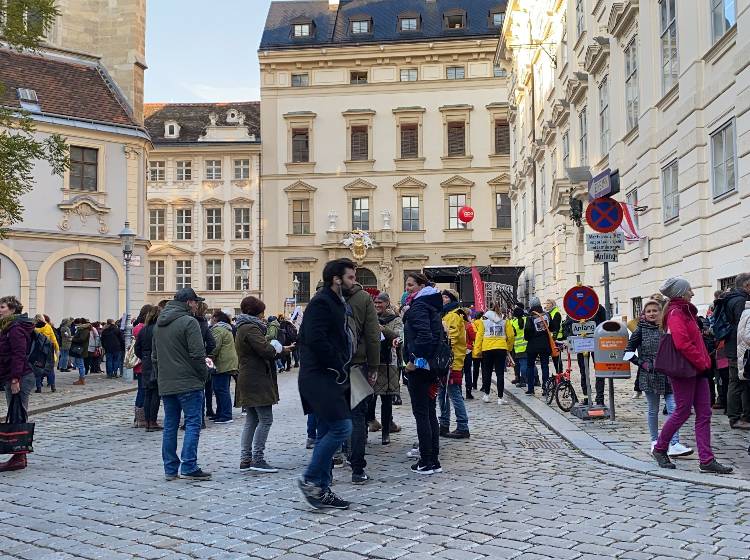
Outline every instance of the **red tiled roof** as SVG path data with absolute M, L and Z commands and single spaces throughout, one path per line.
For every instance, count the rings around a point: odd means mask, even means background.
M 36 90 L 42 113 L 52 114 L 119 125 L 137 126 L 100 73 L 96 65 L 37 54 L 20 53 L 0 48 L 0 82 L 4 90 L 0 93 L 0 105 L 20 108 L 17 91 L 18 87 Z

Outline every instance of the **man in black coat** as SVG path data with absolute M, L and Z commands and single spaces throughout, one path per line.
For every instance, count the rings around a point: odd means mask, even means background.
M 316 509 L 348 509 L 349 503 L 341 499 L 330 490 L 332 479 L 333 457 L 344 441 L 350 437 L 352 430 L 350 399 L 349 366 L 353 353 L 355 340 L 349 324 L 350 310 L 343 297 L 343 292 L 352 288 L 355 281 L 355 267 L 349 259 L 339 259 L 327 263 L 323 271 L 324 286 L 312 299 L 306 308 L 298 339 L 301 366 L 298 381 L 299 390 L 305 414 L 315 414 L 317 421 L 317 439 L 309 465 L 299 482 L 299 486 L 307 502 Z
M 745 307 L 745 302 L 750 299 L 750 273 L 742 273 L 735 278 L 735 288 L 724 297 L 727 317 L 732 328 L 729 336 L 726 340 L 726 353 L 729 360 L 729 380 L 727 396 L 727 415 L 729 419 L 730 426 L 735 429 L 750 430 L 750 382 L 739 377 L 737 349 L 737 332 L 740 319 Z

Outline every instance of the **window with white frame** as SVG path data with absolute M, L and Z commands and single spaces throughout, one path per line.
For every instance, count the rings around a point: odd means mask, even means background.
M 577 37 L 581 35 L 585 29 L 585 15 L 584 0 L 576 0 L 576 6 L 575 10 L 576 20 L 576 29 Z
M 449 225 L 449 229 L 453 230 L 460 229 L 467 229 L 467 224 L 458 218 L 458 211 L 466 205 L 466 194 L 453 194 L 448 196 Z
M 370 213 L 369 204 L 370 199 L 367 197 L 352 198 L 352 229 L 357 230 L 368 231 L 370 223 L 369 220 Z
M 609 153 L 610 145 L 610 130 L 609 107 L 609 98 L 608 77 L 605 77 L 602 81 L 599 87 L 599 118 L 600 140 L 600 147 L 601 155 L 603 156 Z
M 309 86 L 309 73 L 293 73 L 291 76 L 291 87 L 305 87 Z
M 243 263 L 248 268 L 250 264 L 248 259 L 234 259 L 234 287 L 236 291 L 248 290 L 250 282 L 249 273 L 248 269 L 248 278 L 243 280 Z
M 191 287 L 192 283 L 192 260 L 176 260 L 176 289 L 179 290 L 179 289 Z
M 418 19 L 415 17 L 401 17 L 399 20 L 399 27 L 400 31 L 414 31 L 418 30 Z
M 712 32 L 713 42 L 717 42 L 724 34 L 736 24 L 736 0 L 710 0 L 711 4 Z
M 149 181 L 166 181 L 166 161 L 149 161 Z
M 218 240 L 222 239 L 222 208 L 208 208 L 206 211 L 206 239 L 211 240 Z
M 162 208 L 160 209 L 151 209 L 149 212 L 149 239 L 153 241 L 165 240 L 165 217 L 166 211 Z
M 250 159 L 234 159 L 234 180 L 245 180 L 250 178 Z
M 584 107 L 580 112 L 578 116 L 579 124 L 579 161 L 581 166 L 587 165 L 588 161 L 588 149 L 587 126 L 587 107 Z
M 505 17 L 505 13 L 503 12 L 494 12 L 491 14 L 492 20 L 492 26 L 499 28 L 503 27 Z
M 192 181 L 192 161 L 188 160 L 180 160 L 176 162 L 176 181 Z
M 417 231 L 420 229 L 419 208 L 419 196 L 401 196 L 402 214 L 402 231 Z
M 165 288 L 165 261 L 161 260 L 152 260 L 149 264 L 150 269 L 149 282 L 149 289 L 153 292 L 163 292 Z
M 570 150 L 569 131 L 565 131 L 562 136 L 562 157 L 563 169 L 566 169 L 570 167 Z
M 302 38 L 309 37 L 311 33 L 311 23 L 301 23 L 299 24 L 295 24 L 292 26 L 293 36 L 298 38 Z
M 247 207 L 243 207 L 239 208 L 234 208 L 234 238 L 243 240 L 250 239 L 251 235 L 251 209 Z
M 540 203 L 542 219 L 547 210 L 547 197 L 546 174 L 546 167 L 543 163 L 539 169 L 539 182 L 541 205 Z
M 370 33 L 370 20 L 356 20 L 351 22 L 351 34 L 366 34 Z
M 205 178 L 208 180 L 221 180 L 222 176 L 222 169 L 221 160 L 206 160 L 205 165 Z
M 417 68 L 407 68 L 405 69 L 401 69 L 400 74 L 400 81 L 404 82 L 411 81 L 418 81 L 418 72 Z
M 206 262 L 206 289 L 209 291 L 219 291 L 222 289 L 221 284 L 221 267 L 222 263 L 220 259 L 208 259 Z
M 627 205 L 633 208 L 633 209 L 638 206 L 638 188 L 636 187 L 629 191 L 626 195 L 626 201 Z M 635 225 L 638 226 L 639 218 L 637 212 L 631 210 L 631 216 Z
M 296 235 L 310 234 L 310 199 L 296 199 L 292 201 L 292 233 Z
M 176 210 L 176 240 L 192 240 L 192 209 L 180 208 Z
M 737 186 L 736 181 L 736 159 L 737 155 L 736 146 L 735 121 L 733 120 L 711 135 L 712 173 L 712 186 L 714 199 L 730 192 L 735 191 Z
M 638 125 L 639 109 L 639 92 L 638 69 L 637 36 L 631 40 L 624 52 L 625 58 L 625 89 L 626 111 L 626 120 L 627 130 L 630 131 Z
M 678 80 L 679 76 L 679 64 L 677 34 L 676 5 L 676 0 L 660 0 L 660 33 L 661 53 L 662 75 L 662 94 L 666 93 Z
M 664 216 L 664 222 L 668 222 L 679 217 L 679 202 L 678 179 L 678 160 L 675 160 L 662 169 L 663 212 Z
M 446 68 L 446 78 L 449 80 L 457 80 L 465 78 L 465 68 L 462 66 L 450 66 Z

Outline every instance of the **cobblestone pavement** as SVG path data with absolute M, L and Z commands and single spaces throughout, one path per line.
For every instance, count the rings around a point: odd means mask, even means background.
M 639 460 L 653 461 L 650 452 L 650 437 L 646 419 L 647 403 L 645 397 L 633 399 L 634 380 L 614 380 L 616 417 L 614 421 L 606 420 L 584 421 L 570 414 L 563 413 L 554 402 L 550 406 L 610 449 Z M 750 444 L 750 431 L 735 430 L 730 428 L 723 410 L 714 410 L 712 418 L 712 446 L 718 460 L 730 464 L 735 467 L 737 477 L 750 481 L 750 456 L 747 449 Z M 680 431 L 681 442 L 695 449 L 694 414 Z M 583 398 L 578 367 L 574 357 L 572 380 L 579 399 Z M 697 451 L 691 458 L 678 461 L 679 468 L 697 468 Z M 506 384 L 514 377 L 510 368 L 506 373 Z M 608 385 L 605 385 L 605 404 L 609 404 Z M 659 427 L 665 422 L 666 416 L 659 414 Z M 538 388 L 535 398 L 541 399 L 541 392 Z M 632 375 L 636 375 L 633 367 Z
M 38 415 L 36 450 L 26 471 L 2 474 L 0 554 L 2 558 L 52 559 L 85 558 L 160 558 L 325 560 L 392 559 L 417 560 L 536 559 L 731 559 L 750 558 L 750 494 L 658 479 L 609 467 L 583 457 L 518 407 L 470 401 L 472 440 L 444 441 L 441 457 L 445 473 L 428 477 L 411 474 L 405 452 L 416 436 L 408 406 L 396 407 L 397 422 L 405 427 L 386 448 L 371 437 L 368 472 L 375 479 L 363 486 L 352 486 L 348 469 L 337 469 L 334 490 L 354 503 L 348 512 L 312 512 L 300 497 L 294 483 L 311 452 L 304 450 L 305 429 L 293 374 L 283 374 L 280 381 L 283 402 L 276 409 L 266 459 L 282 469 L 278 474 L 260 475 L 238 472 L 241 421 L 221 426 L 211 425 L 201 436 L 200 465 L 215 474 L 212 482 L 164 481 L 160 455 L 161 435 L 131 428 L 132 395 L 123 395 Z
M 86 376 L 86 385 L 82 386 L 72 385 L 79 377 L 77 372 L 56 372 L 56 392 L 52 393 L 46 385 L 46 378 L 40 394 L 32 393 L 29 406 L 31 414 L 71 405 L 82 401 L 93 400 L 110 395 L 128 391 L 135 391 L 137 387 L 135 381 L 128 381 L 121 378 L 115 379 L 108 379 L 105 374 L 90 374 Z M 0 417 L 4 418 L 7 411 L 6 403 L 4 398 L 0 398 Z

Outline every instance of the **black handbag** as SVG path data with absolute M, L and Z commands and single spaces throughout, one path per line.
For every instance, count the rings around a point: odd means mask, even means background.
M 0 454 L 9 454 L 28 453 L 33 452 L 34 423 L 29 423 L 27 411 L 23 407 L 20 394 L 14 394 L 11 399 L 5 423 L 0 423 Z
M 745 380 L 750 380 L 750 349 L 745 351 L 743 358 L 743 366 L 742 373 Z
M 70 348 L 69 353 L 70 356 L 74 358 L 81 358 L 83 355 L 84 350 L 83 349 L 83 345 L 77 343 L 73 343 Z

